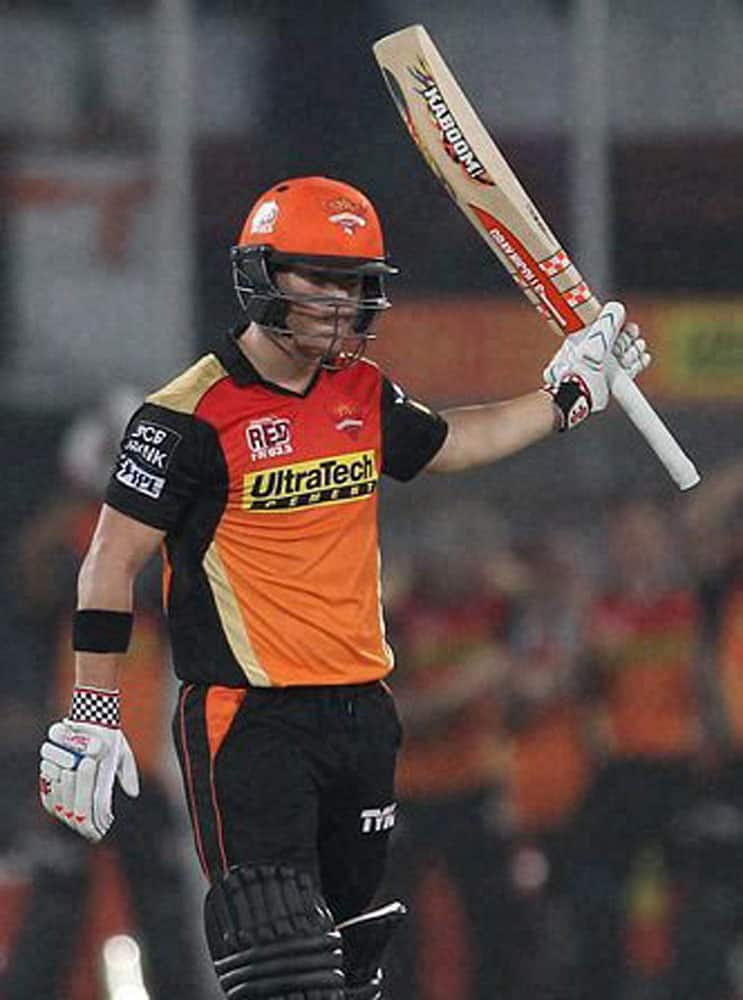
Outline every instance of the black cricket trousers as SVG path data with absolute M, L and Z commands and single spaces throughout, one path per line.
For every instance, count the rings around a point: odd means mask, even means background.
M 395 821 L 394 768 L 402 732 L 392 696 L 383 681 L 357 685 L 271 688 L 233 688 L 183 684 L 172 726 L 201 867 L 212 882 L 236 865 L 288 864 L 313 876 L 337 922 L 364 911 L 382 881 L 389 835 Z

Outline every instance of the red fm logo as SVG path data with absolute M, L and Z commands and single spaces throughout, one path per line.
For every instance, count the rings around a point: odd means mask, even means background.
M 245 430 L 247 444 L 253 461 L 291 454 L 293 450 L 291 439 L 291 421 L 285 418 L 268 417 L 250 422 Z

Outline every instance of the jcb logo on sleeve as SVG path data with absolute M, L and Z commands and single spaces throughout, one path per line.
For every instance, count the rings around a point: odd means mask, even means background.
M 243 482 L 243 508 L 253 511 L 278 511 L 359 500 L 374 493 L 378 479 L 373 449 L 361 452 L 351 453 L 283 466 L 245 475 Z
M 395 824 L 396 803 L 392 803 L 381 808 L 370 808 L 362 810 L 360 814 L 361 820 L 361 833 L 372 833 L 385 831 L 393 828 Z
M 131 429 L 125 438 L 122 447 L 122 451 L 137 456 L 136 462 L 143 463 L 145 467 L 155 472 L 164 473 L 167 469 L 175 451 L 181 440 L 181 435 L 170 428 L 163 427 L 150 421 L 139 419 Z

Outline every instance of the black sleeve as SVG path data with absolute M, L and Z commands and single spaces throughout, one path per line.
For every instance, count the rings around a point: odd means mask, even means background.
M 409 398 L 399 386 L 384 377 L 382 388 L 381 413 L 382 431 L 382 472 L 400 481 L 408 481 L 420 472 L 441 448 L 448 433 L 448 425 L 442 417 L 422 404 Z
M 122 513 L 153 527 L 167 531 L 175 527 L 183 513 L 206 483 L 209 469 L 208 450 L 211 427 L 189 414 L 180 413 L 154 404 L 145 403 L 132 417 L 125 431 L 117 460 L 106 491 L 105 502 Z

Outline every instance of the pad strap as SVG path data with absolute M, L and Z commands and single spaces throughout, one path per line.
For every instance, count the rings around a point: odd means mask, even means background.
M 402 902 L 392 902 L 374 910 L 366 912 L 337 925 L 343 936 L 344 962 L 347 983 L 346 990 L 346 1000 L 381 1000 L 383 993 L 383 973 L 381 964 L 384 952 L 393 933 L 408 912 Z

